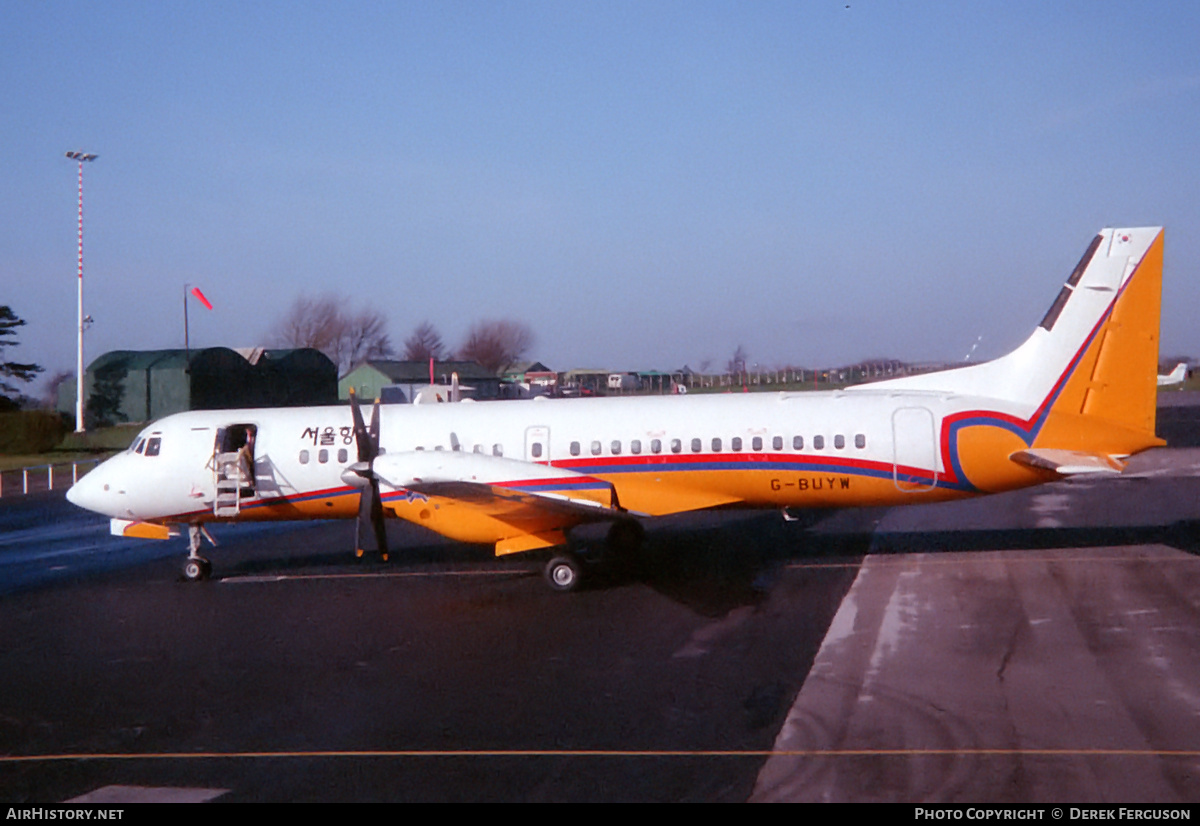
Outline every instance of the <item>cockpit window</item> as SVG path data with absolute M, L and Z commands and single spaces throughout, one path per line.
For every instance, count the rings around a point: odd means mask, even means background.
M 148 439 L 145 446 L 145 456 L 155 456 L 159 455 L 161 443 L 161 437 L 155 436 Z
M 145 446 L 145 438 L 139 437 L 135 442 L 134 446 L 131 447 L 132 452 L 139 454 L 142 453 Z

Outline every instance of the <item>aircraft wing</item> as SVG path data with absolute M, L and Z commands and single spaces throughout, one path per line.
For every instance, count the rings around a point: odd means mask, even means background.
M 398 517 L 424 525 L 449 536 L 467 541 L 495 542 L 499 554 L 564 543 L 564 531 L 583 522 L 610 521 L 629 514 L 619 504 L 616 492 L 610 483 L 578 472 L 537 463 L 458 451 L 421 451 L 380 455 L 372 466 L 377 477 L 395 492 L 384 496 L 384 505 Z
M 579 518 L 585 521 L 600 521 L 611 520 L 620 509 L 614 505 L 556 493 L 546 493 L 510 487 L 504 485 L 462 481 L 412 483 L 406 489 L 423 495 L 444 497 L 486 508 L 495 513 L 512 513 L 521 508 L 533 508 L 544 512 Z M 611 496 L 615 502 L 615 493 Z

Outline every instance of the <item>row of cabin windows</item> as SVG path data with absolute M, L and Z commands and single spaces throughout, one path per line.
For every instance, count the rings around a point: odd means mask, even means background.
M 349 460 L 348 449 L 342 448 L 337 451 L 337 463 L 346 464 Z M 317 452 L 317 461 L 322 464 L 329 463 L 329 451 L 323 448 Z M 308 464 L 312 458 L 309 450 L 301 450 L 299 454 L 299 464 Z M 503 456 L 503 447 L 498 443 L 492 446 L 492 456 Z M 485 452 L 485 446 L 477 443 L 473 449 L 474 453 L 481 454 Z M 540 455 L 540 445 L 536 445 L 535 455 Z M 439 451 L 444 450 L 444 446 L 438 445 L 433 449 Z M 426 450 L 423 446 L 419 446 L 414 449 L 420 451 Z
M 497 443 L 492 445 L 491 451 L 491 455 L 499 457 L 503 457 L 503 448 L 501 444 Z M 478 454 L 483 454 L 487 452 L 485 445 L 479 444 L 475 444 L 471 452 Z M 432 449 L 436 451 L 442 451 L 446 448 L 441 445 L 437 445 Z M 415 451 L 423 451 L 427 449 L 422 446 L 416 446 Z
M 491 454 L 499 457 L 503 457 L 503 447 L 498 443 L 492 445 Z M 478 454 L 482 454 L 486 453 L 486 446 L 481 444 L 475 444 L 471 452 Z M 433 447 L 433 451 L 442 451 L 446 449 L 443 445 L 437 445 Z M 416 446 L 415 451 L 423 451 L 427 449 L 423 446 Z
M 337 463 L 346 464 L 349 459 L 348 450 L 344 448 L 337 450 Z M 320 449 L 317 454 L 317 461 L 323 465 L 329 461 L 329 451 L 325 449 Z M 301 464 L 308 464 L 310 460 L 310 452 L 307 450 L 301 450 L 299 456 L 299 460 Z
M 749 440 L 749 450 L 757 452 L 764 450 L 764 439 L 756 435 Z M 745 446 L 742 437 L 732 437 L 730 441 L 730 452 L 742 452 Z M 629 453 L 636 455 L 643 453 L 643 442 L 635 438 L 629 442 Z M 824 435 L 817 435 L 812 438 L 812 450 L 825 450 L 826 442 Z M 660 454 L 663 450 L 663 440 L 651 439 L 649 445 L 650 454 Z M 846 438 L 842 433 L 833 436 L 833 447 L 839 450 L 846 449 Z M 703 451 L 703 439 L 693 437 L 690 441 L 690 452 L 699 453 Z M 590 455 L 600 456 L 603 452 L 602 440 L 593 440 L 590 445 Z M 623 451 L 623 441 L 612 440 L 609 447 L 611 455 L 620 455 Z M 792 438 L 792 450 L 803 451 L 805 444 L 804 436 L 797 435 Z M 683 440 L 671 439 L 669 445 L 670 452 L 677 454 L 683 452 Z M 718 453 L 723 451 L 723 440 L 719 437 L 713 437 L 710 443 L 711 452 Z M 777 451 L 785 449 L 783 436 L 773 436 L 770 449 Z M 543 454 L 543 444 L 536 442 L 531 445 L 531 458 L 540 459 Z M 864 434 L 855 434 L 854 445 L 856 449 L 866 449 L 866 438 Z M 570 454 L 575 457 L 582 454 L 582 444 L 573 440 L 570 444 Z M 322 449 L 317 452 L 317 461 L 322 464 L 329 463 L 329 450 Z M 337 462 L 343 464 L 349 462 L 348 452 L 345 448 L 337 450 Z M 309 450 L 301 450 L 299 456 L 300 464 L 309 464 L 311 456 Z M 491 455 L 503 457 L 503 446 L 498 443 L 492 446 Z M 477 443 L 473 448 L 474 453 L 481 454 L 485 452 L 485 446 Z M 444 446 L 438 445 L 433 450 L 442 451 Z M 426 448 L 418 446 L 416 450 L 420 451 Z
M 749 450 L 759 452 L 764 449 L 764 437 L 756 436 L 749 439 Z M 729 448 L 731 452 L 743 452 L 744 442 L 741 437 L 734 437 L 730 439 Z M 825 436 L 817 435 L 812 438 L 812 450 L 824 450 L 826 446 Z M 643 453 L 643 445 L 641 440 L 635 439 L 629 442 L 629 452 L 635 455 Z M 603 452 L 603 444 L 601 440 L 593 440 L 590 445 L 590 455 L 600 456 Z M 620 455 L 623 450 L 623 441 L 614 439 L 609 446 L 610 455 Z M 652 439 L 649 444 L 650 453 L 659 455 L 663 450 L 663 442 L 659 439 Z M 713 437 L 710 442 L 710 450 L 714 453 L 722 452 L 724 443 L 720 437 Z M 833 447 L 839 450 L 846 449 L 846 437 L 840 433 L 833 437 Z M 692 453 L 700 453 L 703 449 L 703 440 L 699 438 L 691 438 L 689 447 Z M 683 441 L 679 439 L 671 439 L 669 445 L 670 452 L 677 454 L 683 452 Z M 797 435 L 792 438 L 792 449 L 797 451 L 805 449 L 805 437 Z M 771 441 L 771 450 L 780 451 L 784 449 L 784 437 L 775 435 Z M 866 449 L 866 434 L 855 434 L 854 445 L 856 449 Z M 582 444 L 576 440 L 570 443 L 571 456 L 579 456 L 582 452 Z M 540 445 L 534 445 L 534 458 L 540 456 Z

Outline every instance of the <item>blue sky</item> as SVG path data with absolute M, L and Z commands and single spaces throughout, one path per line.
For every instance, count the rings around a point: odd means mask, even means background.
M 331 292 L 384 311 L 397 345 L 425 318 L 456 345 L 473 319 L 502 316 L 527 321 L 538 338 L 531 355 L 554 367 L 670 368 L 724 363 L 740 343 L 761 365 L 843 363 L 876 355 L 921 360 L 960 359 L 981 335 L 976 357 L 999 356 L 1032 330 L 1095 231 L 1106 224 L 1167 226 L 1163 352 L 1199 355 L 1200 173 L 1200 6 L 1194 3 L 1036 2 L 687 2 L 81 3 L 0 3 L 0 299 L 29 322 L 12 357 L 37 361 L 51 372 L 74 365 L 76 169 L 62 154 L 78 148 L 101 156 L 85 170 L 85 306 L 96 322 L 87 335 L 87 360 L 108 350 L 182 346 L 182 286 L 198 284 L 217 308 L 211 314 L 192 303 L 192 345 L 260 346 L 295 296 Z

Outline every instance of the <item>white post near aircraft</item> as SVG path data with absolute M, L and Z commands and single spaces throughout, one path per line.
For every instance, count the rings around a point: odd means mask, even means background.
M 581 581 L 582 562 L 568 546 L 568 531 L 583 523 L 610 522 L 609 548 L 631 554 L 640 538 L 642 518 L 722 506 L 783 509 L 902 505 L 959 499 L 1029 486 L 1078 474 L 1117 474 L 1129 455 L 1165 443 L 1154 435 L 1163 242 L 1162 228 L 1104 229 L 1095 237 L 1040 324 L 1019 348 L 995 361 L 832 391 L 575 399 L 373 407 L 368 427 L 354 398 L 349 407 L 193 411 L 167 417 L 144 428 L 131 447 L 85 476 L 67 493 L 70 502 L 111 517 L 114 534 L 165 539 L 186 525 L 191 539 L 185 577 L 202 580 L 211 569 L 198 551 L 206 522 L 330 518 L 357 519 L 357 553 L 369 545 L 386 557 L 385 518 L 402 518 L 459 541 L 492 544 L 498 555 L 554 548 L 545 576 L 553 588 L 571 591 Z

